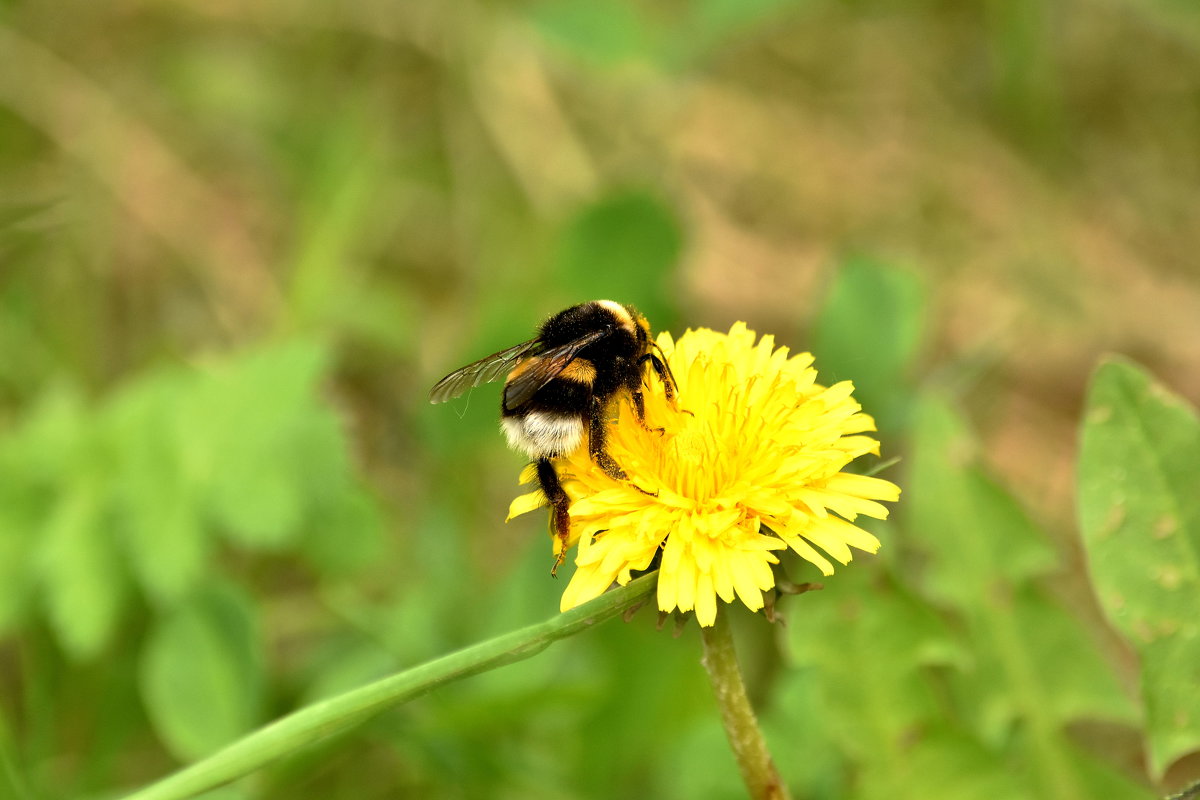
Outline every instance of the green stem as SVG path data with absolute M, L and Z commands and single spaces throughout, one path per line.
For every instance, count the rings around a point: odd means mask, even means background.
M 643 577 L 551 619 L 469 647 L 367 685 L 305 707 L 243 737 L 210 756 L 128 796 L 125 800 L 182 800 L 248 774 L 274 760 L 362 722 L 381 711 L 400 704 L 438 686 L 533 656 L 555 642 L 618 615 L 653 593 L 658 573 Z
M 741 773 L 752 800 L 789 800 L 789 795 L 776 770 L 746 693 L 737 661 L 731 629 L 725 613 L 718 613 L 714 626 L 701 628 L 704 651 L 702 662 L 708 673 L 720 711 L 725 729 Z

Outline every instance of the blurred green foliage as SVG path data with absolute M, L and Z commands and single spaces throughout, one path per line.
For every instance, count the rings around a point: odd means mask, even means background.
M 1200 418 L 1195 410 L 1132 364 L 1114 360 L 1102 364 L 1095 373 L 1084 424 L 1079 479 L 1079 506 L 1081 522 L 1097 592 L 1108 618 L 1138 652 L 1142 664 L 1141 692 L 1145 706 L 1152 769 L 1159 774 L 1175 759 L 1200 747 L 1200 626 L 1195 609 L 1200 583 L 1200 468 Z
M 747 673 L 780 769 L 798 798 L 1151 798 L 1194 778 L 1200 730 L 1196 688 L 1196 413 L 1134 366 L 1113 361 L 1096 372 L 1084 421 L 1077 504 L 1088 570 L 1060 507 L 1041 519 L 998 471 L 978 428 L 989 419 L 989 367 L 1007 345 L 978 310 L 1007 302 L 996 284 L 1029 283 L 1058 326 L 1090 313 L 1071 264 L 1106 248 L 1124 272 L 1192 282 L 1200 23 L 1194 5 L 1156 0 L 889 4 L 870 0 L 472 3 L 45 3 L 0 3 L 0 793 L 22 798 L 108 797 L 146 782 L 293 708 L 552 613 L 564 583 L 549 580 L 550 549 L 536 516 L 500 525 L 521 464 L 496 435 L 493 388 L 433 409 L 425 389 L 448 370 L 528 337 L 539 319 L 575 301 L 606 296 L 638 305 L 660 329 L 744 320 L 799 350 L 811 344 L 824 380 L 853 380 L 905 491 L 878 558 L 862 557 L 815 592 L 782 603 L 786 628 L 734 612 Z M 744 796 L 700 669 L 695 631 L 657 632 L 644 611 L 628 625 L 610 624 L 533 660 L 442 689 L 221 791 L 220 797 L 676 798 Z M 1196 340 L 1155 307 L 1153 322 L 1167 344 Z M 886 157 L 912 129 L 933 156 Z M 982 287 L 975 305 L 947 293 L 955 278 Z M 1159 366 L 1175 363 L 1145 335 L 1133 344 Z M 1040 220 L 1041 209 L 1080 202 L 1077 216 Z M 1112 302 L 1099 315 L 1114 327 L 1133 304 Z M 1027 436 L 1022 461 L 1054 447 Z M 1005 200 L 1032 211 L 1007 218 Z

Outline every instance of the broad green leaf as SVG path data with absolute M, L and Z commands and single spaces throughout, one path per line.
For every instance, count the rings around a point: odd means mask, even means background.
M 1079 516 L 1092 578 L 1106 615 L 1138 651 L 1142 662 L 1142 688 L 1152 767 L 1159 777 L 1173 760 L 1200 747 L 1200 595 L 1200 423 L 1195 410 L 1130 363 L 1112 359 L 1100 365 L 1091 382 L 1083 426 L 1078 485 Z
M 890 781 L 900 798 L 924 796 L 905 790 L 912 772 L 905 752 L 911 740 L 941 715 L 934 685 L 926 674 L 927 668 L 959 659 L 942 623 L 929 608 L 874 579 L 869 568 L 855 564 L 825 581 L 825 590 L 790 599 L 784 609 L 788 620 L 788 642 L 797 664 L 812 670 L 821 706 L 817 716 L 825 733 L 847 758 L 875 780 Z M 786 747 L 775 754 L 781 760 L 800 758 L 803 753 Z
M 262 703 L 263 668 L 258 627 L 251 603 L 238 592 L 226 587 L 215 587 L 178 606 L 154 626 L 143 652 L 138 673 L 142 696 L 154 728 L 168 749 L 181 761 L 190 761 L 205 756 L 247 731 L 258 721 Z
M 912 779 L 908 786 L 918 797 L 949 798 L 956 800 L 1023 800 L 1042 797 L 1060 799 L 1064 794 L 1039 787 L 1042 778 L 1032 768 L 1039 757 L 1033 738 L 1019 739 L 1016 747 L 1004 752 L 988 748 L 971 738 L 950 730 L 933 730 L 930 735 L 921 738 L 908 753 L 912 763 Z M 1086 800 L 1150 800 L 1156 796 L 1144 787 L 1137 785 L 1112 768 L 1094 761 L 1068 746 L 1065 750 L 1064 765 L 1072 783 L 1081 789 Z M 882 800 L 893 797 L 892 789 L 884 782 L 870 786 L 865 796 Z
M 6 507 L 0 518 L 10 529 L 0 534 L 12 538 L 4 546 L 17 565 L 21 563 L 22 551 L 28 553 L 30 569 L 22 576 L 15 576 L 7 602 L 16 604 L 8 613 L 19 613 L 22 587 L 32 577 L 40 588 L 40 597 L 58 641 L 73 659 L 89 659 L 105 647 L 118 622 L 126 580 L 114 547 L 111 501 L 106 482 L 106 454 L 95 430 L 94 417 L 79 393 L 69 386 L 58 386 L 46 392 L 6 444 L 6 461 L 21 474 L 4 488 Z
M 83 472 L 67 475 L 68 483 L 50 511 L 40 535 L 38 567 L 44 600 L 51 623 L 62 646 L 75 659 L 85 659 L 95 656 L 108 642 L 119 618 L 125 579 L 115 551 L 112 528 L 103 487 L 98 477 Z
M 956 800 L 1026 800 L 1032 796 L 1027 775 L 1013 768 L 1002 755 L 981 745 L 978 741 L 958 731 L 943 729 L 939 726 L 918 739 L 906 754 L 909 768 L 905 790 L 911 797 L 952 798 Z M 884 800 L 893 796 L 894 787 L 889 785 L 891 776 L 876 770 L 868 771 L 867 784 L 862 793 L 864 797 Z
M 1134 724 L 1138 721 L 1138 711 L 1131 699 L 1122 689 L 1112 667 L 1104 659 L 1093 636 L 1087 631 L 1081 621 L 1039 587 L 1027 586 L 1017 591 L 1013 599 L 1012 614 L 1015 630 L 1035 667 L 1043 696 L 1040 702 L 1062 724 L 1081 719 L 1104 720 Z
M 1013 589 L 996 584 L 980 592 L 979 605 L 965 611 L 973 656 L 971 665 L 952 681 L 973 727 L 982 740 L 997 749 L 1012 739 L 1013 730 L 1034 720 L 1047 732 L 1062 732 L 1070 722 L 1085 719 L 1136 724 L 1138 713 L 1083 625 L 1032 583 Z
M 950 685 L 976 736 L 990 750 L 1009 753 L 1015 734 L 1027 735 L 1030 789 L 1033 794 L 1071 800 L 1090 798 L 1088 787 L 1076 768 L 1064 730 L 1066 723 L 1079 718 L 1131 719 L 1135 714 L 1078 620 L 1064 613 L 1031 584 L 1056 564 L 1054 552 L 1011 497 L 982 471 L 967 427 L 948 404 L 930 396 L 917 406 L 914 452 L 908 486 L 908 532 L 926 553 L 925 584 L 932 595 L 952 608 L 965 622 L 972 658 L 970 667 L 954 675 Z
M 1175 760 L 1200 748 L 1200 700 L 1197 696 L 1200 685 L 1200 638 L 1193 627 L 1175 633 L 1163 635 L 1152 641 L 1135 645 L 1141 658 L 1141 690 L 1145 709 L 1147 736 L 1151 750 L 1152 768 L 1160 778 Z
M 926 302 L 924 289 L 915 275 L 862 258 L 849 259 L 839 268 L 829 293 L 817 317 L 813 332 L 813 351 L 824 382 L 831 384 L 843 380 L 853 380 L 857 397 L 868 412 L 876 416 L 882 428 L 896 428 L 904 406 L 911 400 L 911 392 L 905 390 L 907 373 L 918 352 L 923 332 Z
M 828 708 L 824 703 L 821 688 L 823 676 L 819 668 L 809 665 L 789 665 L 772 687 L 769 704 L 759 712 L 759 720 L 783 780 L 793 787 L 805 787 L 803 792 L 795 792 L 798 797 L 833 798 L 846 796 L 847 772 L 845 762 L 826 726 L 815 721 L 822 719 Z M 718 744 L 722 750 L 711 749 L 707 761 L 718 761 L 716 753 L 728 751 L 728 743 L 722 731 L 718 742 L 711 742 L 710 747 Z M 689 782 L 693 791 L 680 793 L 680 797 L 703 797 L 703 782 Z M 723 779 L 730 778 L 723 762 L 719 762 Z M 803 604 L 804 597 L 796 602 Z
M 91 416 L 80 393 L 72 387 L 63 385 L 52 388 L 40 397 L 37 403 L 14 434 L 16 445 L 22 452 L 23 470 L 28 480 L 51 490 L 57 489 L 66 473 L 71 470 L 84 458 Z
M 159 372 L 131 385 L 108 405 L 105 416 L 117 466 L 112 480 L 118 509 L 117 520 L 132 570 L 151 599 L 169 605 L 184 596 L 195 586 L 207 569 L 211 542 L 204 528 L 196 483 L 185 469 L 184 441 L 178 436 L 174 421 L 177 408 L 192 382 L 172 372 Z
M 339 496 L 315 512 L 301 546 L 303 552 L 315 568 L 323 575 L 351 574 L 374 563 L 383 550 L 383 523 L 377 501 L 364 489 L 348 485 Z
M 1055 566 L 1056 556 L 1041 532 L 1037 530 L 1012 497 L 991 479 L 978 463 L 977 444 L 963 420 L 947 402 L 935 396 L 924 397 L 915 408 L 912 452 L 905 489 L 904 513 L 910 541 L 928 554 L 929 562 L 924 583 L 936 598 L 960 608 L 972 608 L 981 601 L 980 588 L 994 586 L 1000 581 L 1019 581 L 1043 575 Z
M 653 600 L 626 624 L 605 628 L 583 646 L 565 653 L 561 672 L 547 676 L 561 693 L 559 702 L 579 714 L 573 727 L 595 733 L 597 758 L 586 755 L 577 768 L 582 784 L 592 788 L 592 797 L 636 797 L 627 775 L 621 775 L 604 765 L 645 763 L 645 754 L 659 751 L 665 742 L 677 740 L 699 720 L 711 719 L 715 714 L 711 690 L 699 661 L 700 644 L 695 630 L 685 632 L 678 640 L 655 628 Z M 655 720 L 655 725 L 628 726 L 635 713 L 640 720 Z M 545 696 L 545 688 L 538 691 L 534 685 L 525 683 L 532 697 Z M 630 669 L 633 664 L 654 666 L 650 668 Z
M 709 718 L 700 722 L 681 736 L 664 743 L 663 755 L 654 762 L 658 779 L 654 797 L 664 800 L 691 800 L 698 797 L 707 800 L 745 800 L 746 788 L 739 776 L 736 762 L 730 748 L 729 741 L 715 711 Z M 782 781 L 805 787 L 806 791 L 796 795 L 807 798 L 819 798 L 829 796 L 815 790 L 814 784 L 807 781 L 797 783 L 790 773 L 796 768 L 811 769 L 814 761 L 813 751 L 805 749 L 805 758 L 783 760 L 773 753 Z M 781 743 L 785 745 L 793 743 L 789 738 L 782 738 L 777 742 L 767 733 L 768 749 Z M 789 734 L 796 727 L 793 719 L 787 729 Z
M 331 412 L 316 403 L 316 385 L 328 359 L 323 348 L 300 340 L 249 353 L 234 361 L 217 366 L 200 382 L 193 396 L 186 399 L 177 423 L 190 471 L 204 485 L 206 502 L 213 518 L 234 541 L 245 546 L 269 549 L 283 547 L 298 537 L 312 493 L 325 487 L 319 477 L 344 460 Z
M 558 256 L 560 273 L 579 294 L 576 300 L 609 299 L 633 304 L 647 316 L 656 332 L 670 326 L 672 322 L 669 305 L 662 299 L 668 288 L 668 277 L 678 264 L 684 241 L 683 232 L 674 210 L 657 197 L 646 192 L 631 190 L 613 193 L 582 209 L 563 232 Z

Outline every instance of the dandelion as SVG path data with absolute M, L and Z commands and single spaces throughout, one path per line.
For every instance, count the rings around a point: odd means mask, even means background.
M 853 548 L 874 553 L 881 543 L 854 523 L 859 514 L 884 520 L 889 510 L 878 501 L 897 501 L 900 489 L 889 481 L 843 471 L 857 456 L 878 452 L 878 442 L 866 434 L 876 427 L 852 396 L 853 386 L 848 380 L 826 387 L 818 384 L 812 356 L 775 347 L 773 336 L 760 337 L 739 322 L 725 335 L 708 329 L 688 330 L 677 342 L 665 331 L 657 338 L 679 385 L 679 403 L 670 404 L 654 376 L 645 394 L 645 426 L 638 424 L 627 399 L 621 400 L 609 425 L 607 450 L 629 477 L 625 482 L 608 477 L 589 456 L 586 445 L 554 462 L 570 501 L 571 531 L 565 544 L 555 539 L 555 549 L 577 545 L 576 570 L 561 599 L 563 611 L 602 594 L 614 581 L 624 586 L 635 572 L 650 568 L 661 550 L 657 599 L 660 611 L 694 611 L 701 627 L 715 624 L 718 598 L 729 604 L 738 599 L 754 612 L 764 608 L 764 593 L 774 587 L 778 551 L 791 549 L 829 576 L 834 562 L 849 564 Z M 509 519 L 545 505 L 541 491 L 518 496 L 510 506 Z M 522 473 L 521 483 L 535 482 L 532 466 Z

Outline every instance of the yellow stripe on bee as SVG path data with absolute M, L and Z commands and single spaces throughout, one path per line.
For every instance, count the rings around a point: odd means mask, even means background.
M 536 357 L 531 357 L 520 360 L 512 370 L 507 375 L 506 381 L 510 382 L 524 372 L 537 360 Z
M 609 300 L 599 300 L 594 302 L 600 306 L 611 312 L 621 326 L 632 334 L 636 335 L 637 327 L 637 323 L 626 307 L 619 303 Z
M 589 360 L 581 358 L 577 358 L 558 374 L 560 377 L 589 386 L 593 383 L 596 375 L 596 370 L 594 364 Z

